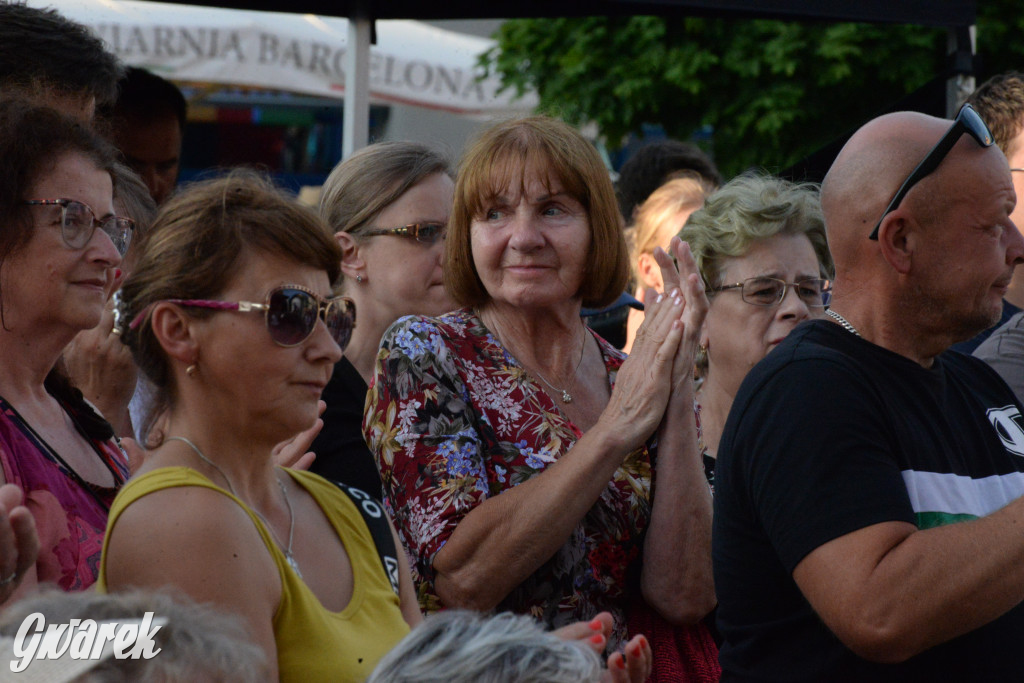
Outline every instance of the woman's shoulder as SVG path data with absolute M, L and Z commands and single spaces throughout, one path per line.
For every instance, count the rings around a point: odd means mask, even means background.
M 212 512 L 216 512 L 221 519 L 226 511 L 236 509 L 244 515 L 244 511 L 236 499 L 227 491 L 219 487 L 199 472 L 188 467 L 174 466 L 143 471 L 129 480 L 118 494 L 110 511 L 111 524 L 131 507 L 133 512 L 145 514 L 151 509 L 159 514 L 161 527 L 168 523 L 175 524 L 185 521 L 202 524 Z M 239 520 L 244 520 L 243 516 L 237 516 Z
M 201 600 L 211 599 L 205 592 L 212 589 L 224 596 L 240 583 L 250 582 L 252 600 L 255 595 L 265 595 L 267 606 L 275 606 L 280 598 L 280 580 L 273 559 L 266 551 L 268 540 L 263 537 L 249 514 L 227 491 L 219 488 L 199 473 L 184 467 L 167 467 L 149 471 L 134 478 L 122 490 L 111 509 L 100 569 L 100 586 L 110 590 L 129 584 L 144 586 L 173 585 Z
M 478 336 L 482 329 L 482 324 L 479 319 L 471 309 L 457 309 L 441 316 L 410 315 L 399 318 L 387 329 L 383 337 L 385 343 L 404 338 L 428 338 L 433 335 L 438 335 L 446 339 L 455 339 Z

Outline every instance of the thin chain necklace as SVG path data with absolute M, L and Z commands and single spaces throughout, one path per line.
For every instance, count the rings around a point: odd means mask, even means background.
M 862 336 L 844 317 L 830 308 L 831 309 L 826 310 L 826 314 L 832 318 L 841 325 L 844 329 L 858 337 Z
M 539 371 L 535 370 L 535 373 L 545 384 L 556 392 L 561 394 L 562 403 L 568 404 L 573 401 L 573 397 L 568 389 L 574 388 L 577 373 L 583 359 L 586 343 L 586 337 L 585 335 L 581 347 L 580 356 L 570 379 L 570 384 L 565 388 L 559 388 L 550 383 Z
M 537 370 L 533 370 L 533 373 L 555 392 L 561 395 L 561 400 L 566 404 L 572 403 L 573 397 L 569 390 L 574 387 L 577 373 L 585 353 L 587 337 L 586 329 L 584 330 L 583 342 L 581 346 L 580 355 L 568 385 L 564 388 L 557 387 L 550 382 Z M 509 349 L 507 344 L 503 344 L 509 353 L 514 356 Z M 498 338 L 497 332 L 491 327 L 492 333 Z M 518 364 L 525 368 L 524 364 L 516 359 Z M 500 338 L 497 339 L 500 343 Z
M 292 505 L 285 486 L 275 472 L 275 480 L 283 495 L 289 514 L 289 530 L 287 548 L 282 544 L 272 526 L 262 513 L 253 506 L 249 508 L 262 520 L 273 536 L 278 545 L 283 548 L 286 560 L 299 577 L 303 577 L 292 551 L 294 534 L 294 515 Z M 179 436 L 166 437 L 165 441 L 181 441 L 190 447 L 200 459 L 219 472 L 227 484 L 229 491 L 237 497 L 236 493 L 229 479 L 220 467 L 202 453 L 200 449 L 189 439 Z

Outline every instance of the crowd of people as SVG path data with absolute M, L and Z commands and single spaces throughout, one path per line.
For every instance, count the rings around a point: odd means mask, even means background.
M 0 661 L 32 615 L 65 624 L 161 617 L 160 655 L 142 662 L 99 654 L 74 680 L 490 681 L 607 682 L 1021 680 L 1024 666 L 1015 644 L 1024 633 L 1024 417 L 1024 326 L 1015 268 L 1024 258 L 1015 199 L 1024 188 L 1024 75 L 1004 74 L 983 85 L 951 121 L 908 111 L 867 121 L 844 146 L 820 187 L 753 171 L 725 180 L 703 152 L 683 142 L 650 143 L 623 167 L 616 187 L 594 146 L 570 125 L 543 115 L 488 126 L 455 164 L 428 146 L 408 142 L 377 142 L 343 160 L 326 179 L 317 208 L 305 207 L 258 172 L 240 169 L 176 188 L 185 103 L 171 83 L 121 65 L 93 35 L 56 12 L 2 2 L 0 19 L 0 241 Z

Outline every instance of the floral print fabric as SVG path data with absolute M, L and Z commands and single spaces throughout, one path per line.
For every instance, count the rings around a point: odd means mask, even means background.
M 10 404 L 0 397 L 0 466 L 7 482 L 17 484 L 25 493 L 25 504 L 33 515 L 40 541 L 40 548 L 36 566 L 37 579 L 41 583 L 53 583 L 65 591 L 79 591 L 90 587 L 96 581 L 109 508 L 118 490 L 128 476 L 127 458 L 113 440 L 89 440 L 114 476 L 115 486 L 110 488 L 90 485 L 91 491 L 83 488 L 61 463 L 57 462 Z
M 433 559 L 463 517 L 484 501 L 539 474 L 567 453 L 582 435 L 544 391 L 507 352 L 471 310 L 461 310 L 440 318 L 408 317 L 398 320 L 384 336 L 377 360 L 376 375 L 369 388 L 363 426 L 365 438 L 380 467 L 388 507 L 411 562 L 422 608 L 429 613 L 442 607 L 434 589 Z M 555 627 L 590 618 L 603 610 L 611 611 L 617 621 L 612 646 L 625 639 L 624 608 L 629 598 L 628 579 L 638 575 L 643 534 L 650 516 L 651 459 L 647 446 L 629 454 L 597 501 L 556 554 L 508 596 L 497 609 L 529 614 Z M 625 356 L 595 335 L 603 354 L 611 386 Z

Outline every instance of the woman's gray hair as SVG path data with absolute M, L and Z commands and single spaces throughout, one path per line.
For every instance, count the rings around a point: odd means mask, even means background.
M 597 654 L 584 644 L 563 640 L 545 630 L 532 618 L 506 612 L 491 616 L 460 610 L 448 610 L 429 616 L 384 657 L 366 683 L 536 683 L 591 683 L 600 680 L 602 666 Z
M 809 183 L 794 183 L 760 172 L 750 172 L 734 178 L 709 197 L 702 208 L 692 213 L 678 236 L 689 245 L 707 287 L 721 286 L 722 265 L 726 258 L 743 257 L 756 242 L 781 234 L 804 234 L 810 242 L 818 259 L 821 278 L 832 279 L 833 265 L 827 241 L 817 185 Z
M 151 659 L 105 659 L 76 681 L 92 683 L 119 683 L 127 681 L 201 681 L 209 683 L 267 680 L 269 669 L 264 651 L 255 644 L 239 617 L 221 612 L 209 605 L 197 604 L 183 594 L 169 589 L 151 590 L 139 589 L 108 594 L 91 591 L 68 593 L 54 589 L 45 589 L 39 593 L 16 602 L 6 609 L 0 619 L 0 636 L 12 637 L 16 635 L 25 619 L 35 613 L 41 613 L 47 624 L 68 624 L 71 619 L 91 619 L 97 622 L 142 619 L 147 612 L 166 620 L 152 635 L 159 654 Z

